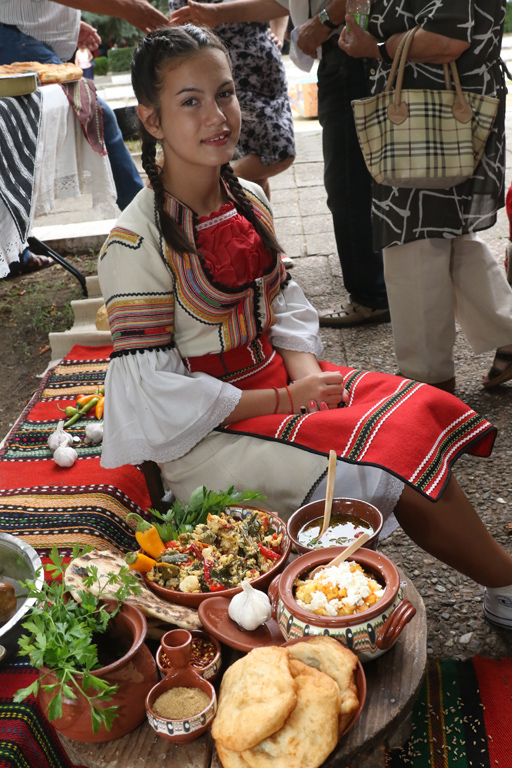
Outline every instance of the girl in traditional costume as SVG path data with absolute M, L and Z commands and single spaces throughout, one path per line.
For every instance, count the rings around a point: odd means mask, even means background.
M 326 458 L 331 448 L 338 454 L 335 495 L 365 499 L 379 507 L 386 517 L 392 510 L 405 531 L 424 549 L 487 587 L 497 588 L 512 584 L 512 558 L 494 541 L 451 474 L 451 466 L 464 451 L 487 457 L 492 449 L 496 428 L 452 395 L 411 380 L 318 362 L 321 350 L 316 312 L 283 268 L 268 201 L 258 186 L 238 182 L 229 165 L 240 131 L 240 113 L 226 50 L 211 31 L 190 25 L 154 31 L 143 40 L 133 57 L 132 78 L 143 128 L 142 161 L 150 183 L 123 212 L 100 254 L 99 277 L 107 308 L 114 348 L 107 376 L 102 466 L 112 467 L 149 460 L 159 463 L 164 479 L 176 496 L 186 499 L 195 487 L 257 489 L 267 495 L 266 505 L 285 518 L 300 505 L 325 494 Z M 512 626 L 512 609 L 504 611 L 496 595 L 512 593 L 509 588 L 486 590 L 486 611 L 506 626 Z M 156 162 L 157 143 L 162 147 L 162 161 Z

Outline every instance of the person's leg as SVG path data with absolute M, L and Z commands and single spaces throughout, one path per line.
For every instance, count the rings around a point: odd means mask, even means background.
M 10 64 L 16 61 L 38 61 L 42 63 L 55 63 L 60 64 L 61 60 L 51 47 L 24 33 L 15 27 L 0 23 L 0 65 Z M 20 255 L 19 262 L 13 262 L 10 271 L 13 277 L 17 275 L 34 271 L 50 266 L 55 262 L 47 256 L 35 256 L 27 247 Z
M 268 179 L 284 171 L 291 166 L 295 158 L 290 157 L 282 161 L 267 165 L 263 163 L 258 155 L 254 154 L 247 154 L 231 163 L 234 172 L 237 176 L 260 185 L 267 196 L 270 200 L 270 187 Z
M 117 193 L 117 204 L 122 211 L 128 205 L 143 186 L 141 179 L 130 153 L 125 144 L 114 112 L 99 96 L 98 101 L 103 114 L 105 144 L 107 149 Z
M 453 476 L 438 502 L 432 502 L 409 486 L 405 486 L 400 499 L 395 509 L 395 516 L 406 534 L 417 544 L 428 553 L 482 585 L 494 588 L 512 585 L 512 558 L 493 538 Z
M 9 64 L 18 61 L 37 61 L 43 63 L 54 63 L 58 64 L 62 63 L 60 59 L 50 46 L 30 36 L 25 34 L 15 27 L 0 23 L 0 65 Z
M 468 341 L 476 354 L 496 349 L 497 353 L 493 367 L 484 381 L 484 386 L 488 388 L 512 379 L 512 290 L 500 266 L 485 243 L 477 236 L 473 234 L 456 238 L 454 242 L 452 268 L 455 302 L 455 314 Z
M 386 281 L 393 331 L 395 353 L 400 373 L 406 377 L 432 384 L 444 383 L 454 377 L 453 347 L 455 339 L 455 324 L 452 286 L 450 273 L 451 241 L 439 238 L 424 240 L 384 249 L 384 261 Z
M 373 251 L 371 219 L 371 178 L 365 165 L 356 134 L 351 104 L 352 100 L 366 96 L 368 87 L 363 62 L 349 57 L 335 45 L 324 44 L 318 72 L 318 112 L 323 131 L 324 181 L 327 194 L 327 204 L 332 214 L 335 235 L 345 288 L 349 292 L 353 302 L 375 309 L 386 309 L 388 305 L 383 270 L 382 253 Z

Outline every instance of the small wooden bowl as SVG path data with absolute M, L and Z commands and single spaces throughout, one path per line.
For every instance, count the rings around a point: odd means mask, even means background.
M 211 684 L 200 676 L 190 667 L 175 669 L 152 688 L 148 694 L 145 702 L 147 719 L 150 725 L 158 735 L 175 743 L 180 744 L 188 743 L 200 737 L 209 727 L 217 711 L 217 700 L 215 690 Z M 153 708 L 155 701 L 163 694 L 169 690 L 178 687 L 196 688 L 208 694 L 210 700 L 206 708 L 192 717 L 180 719 L 169 719 L 157 714 Z
M 280 557 L 268 571 L 250 582 L 253 587 L 265 591 L 274 577 L 282 570 L 290 552 L 291 544 L 284 521 L 279 518 L 275 513 L 252 507 L 233 507 L 226 510 L 240 510 L 240 518 L 247 517 L 255 510 L 270 517 L 272 525 L 279 533 L 283 533 L 280 551 Z M 187 606 L 197 608 L 204 600 L 214 596 L 219 596 L 230 598 L 242 591 L 241 586 L 216 592 L 200 593 L 185 593 L 158 585 L 148 579 L 143 572 L 142 576 L 147 586 L 160 597 L 165 600 Z
M 381 513 L 374 505 L 359 499 L 341 498 L 334 498 L 332 505 L 332 516 L 339 515 L 352 515 L 371 525 L 373 533 L 364 547 L 375 550 L 383 524 L 383 517 Z M 299 533 L 305 525 L 319 518 L 321 527 L 324 512 L 325 500 L 317 500 L 303 506 L 296 510 L 289 519 L 287 525 L 288 534 L 296 550 L 301 554 L 326 549 L 321 547 L 313 548 L 300 543 L 298 537 Z M 348 541 L 347 546 L 352 542 Z

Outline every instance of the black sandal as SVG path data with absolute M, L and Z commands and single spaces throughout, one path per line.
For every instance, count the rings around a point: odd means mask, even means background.
M 493 364 L 487 376 L 487 380 L 483 382 L 483 387 L 487 389 L 497 386 L 512 379 L 512 353 L 496 352 L 494 361 L 500 360 L 508 363 L 508 366 L 504 369 L 500 369 Z

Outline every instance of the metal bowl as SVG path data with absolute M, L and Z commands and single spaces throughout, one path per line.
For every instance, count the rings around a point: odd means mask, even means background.
M 37 588 L 42 588 L 44 577 L 41 559 L 33 548 L 20 538 L 0 532 L 0 581 L 4 581 L 12 584 L 18 597 L 16 612 L 6 624 L 0 626 L 0 662 L 11 654 L 17 651 L 19 638 L 23 632 L 21 621 L 29 609 L 35 602 L 36 598 L 28 598 L 21 596 L 26 592 L 18 582 L 36 578 Z

